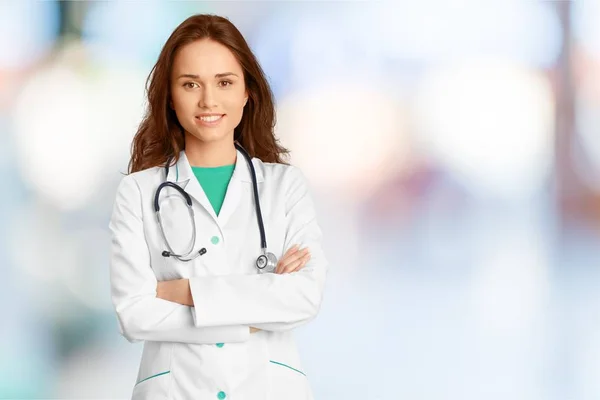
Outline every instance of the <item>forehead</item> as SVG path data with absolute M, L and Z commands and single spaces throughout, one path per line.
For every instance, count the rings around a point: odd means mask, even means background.
M 206 78 L 213 78 L 215 74 L 226 72 L 234 72 L 241 76 L 242 70 L 241 66 L 231 51 L 225 46 L 209 39 L 203 39 L 188 44 L 179 49 L 175 56 L 173 66 L 173 75 L 177 76 L 180 74 L 196 74 Z

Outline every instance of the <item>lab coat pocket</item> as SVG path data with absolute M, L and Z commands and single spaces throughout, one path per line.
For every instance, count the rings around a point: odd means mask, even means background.
M 168 370 L 148 377 L 140 381 L 135 385 L 132 396 L 132 400 L 161 400 L 168 399 L 168 388 L 170 381 L 170 371 Z
M 270 378 L 271 388 L 269 399 L 275 399 L 298 400 L 312 400 L 312 397 L 307 378 L 304 372 L 287 363 L 274 360 L 269 360 L 269 364 L 268 369 Z
M 168 399 L 172 378 L 171 362 L 173 347 L 173 343 L 163 342 L 146 342 L 145 347 L 138 374 L 137 382 L 133 389 L 132 400 L 149 400 Z

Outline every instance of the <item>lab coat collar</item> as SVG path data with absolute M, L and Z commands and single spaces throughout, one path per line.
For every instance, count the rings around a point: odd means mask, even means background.
M 237 207 L 241 198 L 242 188 L 242 182 L 252 182 L 251 173 L 250 168 L 243 154 L 238 150 L 236 150 L 237 154 L 235 167 L 232 177 L 228 186 L 224 201 L 218 216 L 216 215 L 212 206 L 200 184 L 194 174 L 187 158 L 185 151 L 181 151 L 179 159 L 177 163 L 169 169 L 168 180 L 174 182 L 182 188 L 204 208 L 221 227 L 224 226 Z M 257 183 L 263 182 L 264 178 L 261 170 L 256 165 L 255 159 L 253 159 L 253 163 L 256 173 Z
M 236 157 L 236 164 L 232 178 L 234 178 L 243 182 L 248 182 L 252 183 L 252 177 L 250 167 L 244 155 L 240 151 L 236 149 L 237 156 Z M 257 183 L 263 182 L 263 176 L 262 171 L 257 165 L 257 159 L 251 157 L 255 172 L 256 173 Z
M 169 168 L 168 180 L 173 182 L 186 184 L 188 180 L 192 178 L 196 179 L 188 160 L 184 150 L 181 150 L 178 162 L 173 166 Z M 232 178 L 244 182 L 252 182 L 252 177 L 250 168 L 244 156 L 240 151 L 236 149 L 237 156 L 236 157 L 236 162 Z M 264 182 L 264 178 L 261 170 L 257 165 L 256 158 L 252 159 L 256 174 L 257 182 L 258 183 Z

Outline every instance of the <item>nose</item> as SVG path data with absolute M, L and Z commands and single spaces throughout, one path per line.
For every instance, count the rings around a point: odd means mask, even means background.
M 198 106 L 201 108 L 209 108 L 209 109 L 215 106 L 215 96 L 214 89 L 210 87 L 206 86 L 200 93 L 198 101 Z

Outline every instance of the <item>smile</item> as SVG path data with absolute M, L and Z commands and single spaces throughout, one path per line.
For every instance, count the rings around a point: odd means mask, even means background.
M 196 121 L 200 124 L 206 126 L 214 126 L 218 124 L 222 120 L 225 115 L 212 115 L 208 116 L 199 116 L 195 117 Z
M 205 116 L 199 117 L 202 121 L 209 122 L 213 122 L 218 120 L 222 118 L 223 115 L 215 115 L 213 116 Z

